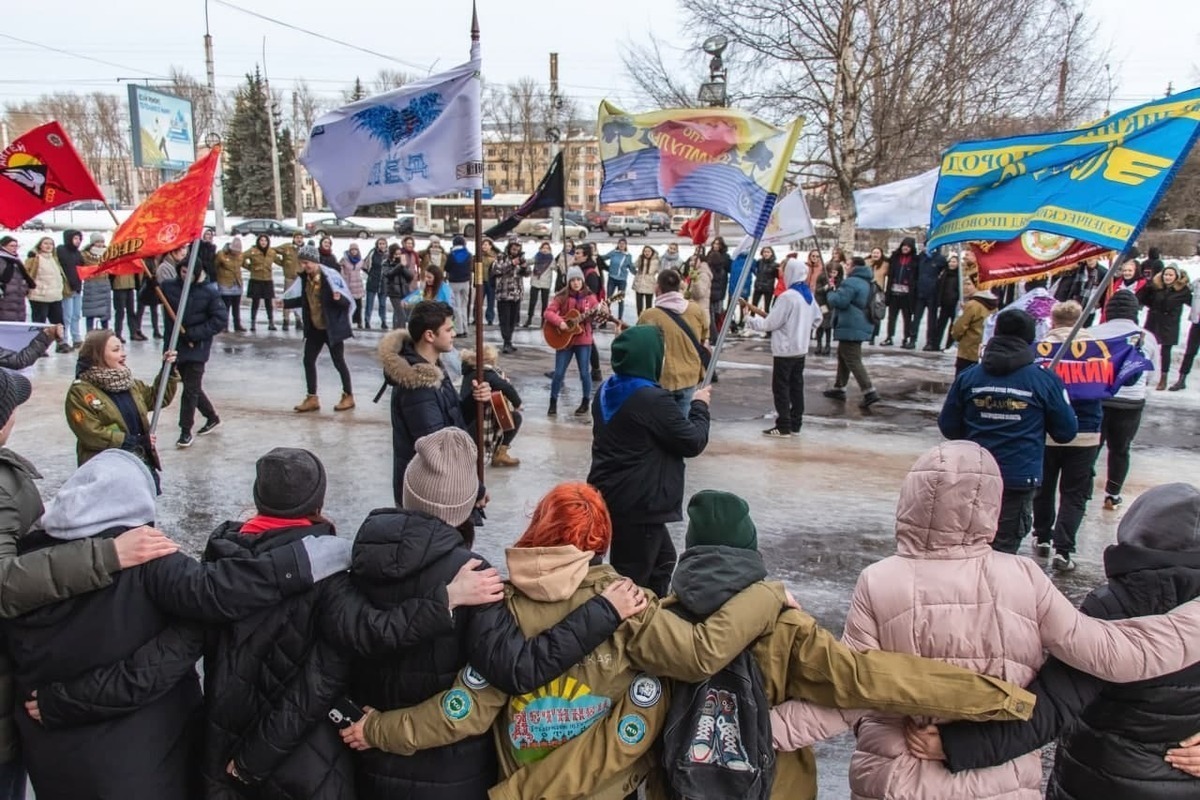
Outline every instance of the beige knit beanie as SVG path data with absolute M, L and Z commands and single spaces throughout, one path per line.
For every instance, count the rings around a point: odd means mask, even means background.
M 440 519 L 453 527 L 457 527 L 468 519 L 477 500 L 479 483 L 476 471 L 477 449 L 470 435 L 457 427 L 448 427 L 418 439 L 415 447 L 416 453 L 405 472 L 402 497 L 404 510 L 425 512 Z

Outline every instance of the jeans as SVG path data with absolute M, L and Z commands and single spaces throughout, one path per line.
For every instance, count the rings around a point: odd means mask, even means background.
M 1107 475 L 1104 493 L 1115 497 L 1120 495 L 1130 467 L 1130 454 L 1131 446 L 1139 428 L 1144 406 L 1130 407 L 1116 407 L 1104 406 L 1101 428 L 1101 447 L 1107 447 Z
M 912 319 L 911 338 L 913 342 L 919 337 L 922 315 L 926 320 L 926 347 L 933 347 L 935 343 L 938 308 L 936 302 L 932 299 L 917 296 L 912 311 Z
M 179 420 L 181 434 L 185 436 L 191 433 L 194 423 L 197 408 L 208 422 L 218 419 L 217 413 L 203 390 L 202 382 L 206 366 L 204 362 L 177 363 L 177 370 L 181 378 L 182 390 Z
M 776 426 L 780 431 L 798 433 L 801 429 L 804 410 L 804 379 L 805 355 L 792 357 L 774 357 L 772 375 L 772 393 L 777 417 Z
M 653 294 L 638 293 L 635 296 L 637 313 L 639 317 L 643 312 L 652 308 L 653 306 Z
M 618 292 L 624 292 L 626 287 L 626 282 L 622 280 L 616 280 L 610 276 L 607 280 L 606 289 L 606 297 L 610 298 Z M 625 306 L 624 300 L 617 302 L 618 307 L 616 317 L 619 320 L 623 319 L 624 308 Z
M 996 552 L 1016 553 L 1022 541 L 1032 528 L 1033 516 L 1033 499 L 1038 490 L 1036 487 L 1011 488 L 1006 486 L 1003 491 L 997 530 L 992 546 Z
M 1185 377 L 1189 374 L 1200 347 L 1200 323 L 1192 323 L 1189 329 L 1184 356 L 1181 363 L 1180 376 Z
M 670 589 L 670 579 L 676 564 L 676 551 L 666 525 L 662 523 L 648 524 L 614 523 L 609 560 L 612 567 L 620 574 L 631 579 L 637 585 L 650 590 L 660 597 L 665 597 Z
M 684 417 L 689 417 L 693 398 L 698 387 L 693 386 L 671 392 L 671 395 L 679 407 Z
M 906 341 L 910 338 L 910 332 L 913 323 L 912 316 L 912 297 L 908 294 L 889 294 L 887 298 L 887 304 L 889 311 L 886 328 L 887 333 L 886 339 L 893 340 L 898 320 L 903 320 L 903 334 Z
M 56 325 L 63 323 L 63 310 L 61 301 L 48 302 L 30 301 L 31 316 L 31 320 L 36 323 L 48 323 Z
M 367 292 L 365 300 L 365 321 L 369 326 L 375 300 L 378 300 L 378 313 L 381 327 L 387 328 L 386 307 L 387 309 L 387 297 L 385 292 Z
M 0 765 L 0 800 L 24 800 L 26 795 L 27 775 L 22 762 L 19 757 L 8 763 Z
M 351 379 L 350 372 L 346 363 L 344 353 L 344 342 L 335 343 L 329 342 L 327 331 L 314 329 L 306 335 L 303 358 L 307 393 L 314 396 L 317 392 L 317 383 L 316 360 L 322 349 L 328 347 L 330 355 L 336 369 L 341 377 L 343 394 L 352 395 Z
M 1033 529 L 1036 540 L 1040 543 L 1053 542 L 1055 552 L 1067 556 L 1075 552 L 1077 536 L 1091 492 L 1092 470 L 1098 447 L 1046 446 L 1043 460 L 1043 482 L 1033 503 Z M 1056 513 L 1056 488 L 1059 494 Z
M 471 282 L 466 282 L 450 284 L 456 334 L 463 334 L 467 332 L 469 314 Z
M 496 296 L 494 279 L 490 278 L 483 283 L 485 298 L 485 319 L 487 324 L 493 324 L 496 319 Z
M 241 295 L 222 295 L 221 299 L 226 309 L 235 331 L 243 331 L 240 313 L 241 307 Z
M 837 368 L 835 380 L 835 388 L 844 388 L 848 383 L 850 375 L 853 375 L 860 389 L 864 394 L 872 390 L 872 384 L 862 360 L 862 341 L 839 340 L 837 350 Z
M 123 326 L 127 324 L 129 335 L 133 334 L 135 330 L 135 289 L 113 289 L 114 320 L 114 331 L 119 337 Z
M 78 344 L 82 342 L 79 326 L 82 315 L 82 293 L 77 291 L 74 295 L 62 299 L 63 321 L 66 335 L 63 340 L 68 343 Z
M 532 287 L 529 299 L 528 316 L 527 314 L 526 325 L 531 325 L 535 309 L 540 299 L 540 315 L 543 319 L 548 303 L 550 294 L 550 290 L 547 288 Z
M 109 325 L 110 319 L 106 317 L 105 318 L 95 317 L 87 317 L 85 321 L 85 334 L 93 330 L 98 330 L 107 329 Z
M 583 396 L 584 400 L 590 400 L 592 392 L 592 385 L 591 374 L 589 370 L 589 358 L 594 346 L 585 344 L 572 346 L 556 352 L 554 374 L 551 387 L 551 401 L 556 401 L 562 387 L 569 364 L 574 359 L 580 373 Z
M 502 338 L 504 345 L 511 346 L 513 333 L 518 323 L 520 312 L 520 300 L 498 300 L 498 308 L 499 324 Z

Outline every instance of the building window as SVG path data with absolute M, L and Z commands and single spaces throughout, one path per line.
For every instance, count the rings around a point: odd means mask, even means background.
M 578 188 L 580 185 L 580 181 L 576 178 L 572 178 L 570 181 L 570 186 L 573 188 Z
M 488 158 L 496 158 L 496 148 L 489 146 L 487 150 L 486 154 Z
M 586 181 L 586 186 L 590 188 L 591 187 L 595 187 L 596 183 L 595 178 L 588 178 Z

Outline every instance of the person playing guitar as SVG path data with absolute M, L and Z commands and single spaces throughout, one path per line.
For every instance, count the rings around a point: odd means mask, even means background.
M 547 327 L 563 332 L 571 331 L 573 321 L 579 326 L 579 331 L 571 338 L 566 346 L 557 350 L 552 383 L 548 416 L 557 416 L 557 399 L 562 387 L 569 364 L 574 360 L 581 375 L 582 400 L 575 412 L 576 417 L 589 415 L 592 384 L 589 362 L 593 344 L 593 319 L 610 319 L 606 308 L 599 299 L 585 284 L 583 271 L 576 265 L 567 270 L 567 286 L 552 298 L 545 315 Z M 578 320 L 568 319 L 577 316 Z

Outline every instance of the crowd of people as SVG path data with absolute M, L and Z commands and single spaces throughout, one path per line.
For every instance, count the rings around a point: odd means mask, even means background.
M 731 254 L 722 239 L 683 258 L 677 245 L 600 253 L 588 242 L 526 255 L 521 242 L 485 243 L 485 315 L 473 321 L 471 254 L 461 236 L 417 251 L 413 237 L 335 256 L 331 241 L 239 244 L 170 252 L 138 277 L 71 279 L 105 244 L 70 230 L 57 250 L 47 238 L 22 260 L 11 237 L 0 240 L 2 312 L 51 324 L 23 352 L 0 351 L 0 447 L 34 388 L 19 372 L 55 343 L 79 360 L 64 406 L 79 465 L 44 509 L 29 460 L 0 448 L 0 621 L 7 658 L 0 684 L 0 798 L 23 797 L 26 771 L 39 798 L 596 798 L 816 797 L 815 742 L 854 729 L 850 787 L 857 798 L 1040 797 L 1040 746 L 1061 735 L 1050 796 L 1192 797 L 1200 787 L 1200 667 L 1200 489 L 1184 483 L 1155 487 L 1128 505 L 1105 563 L 1109 581 L 1076 611 L 1035 559 L 1069 572 L 1100 449 L 1108 446 L 1105 508 L 1121 507 L 1131 446 L 1150 386 L 1165 389 L 1185 305 L 1192 315 L 1179 389 L 1195 357 L 1199 284 L 1153 254 L 1113 283 L 1091 323 L 1083 309 L 1108 274 L 1090 262 L 1046 283 L 978 290 L 971 256 L 922 252 L 908 239 L 890 256 Z M 686 492 L 686 463 L 709 447 L 712 388 L 704 381 L 725 316 L 732 326 L 770 338 L 775 439 L 802 433 L 807 355 L 836 355 L 836 377 L 826 396 L 843 402 L 852 375 L 868 408 L 881 400 L 862 361 L 866 342 L 915 349 L 925 322 L 925 350 L 942 351 L 946 332 L 957 345 L 956 375 L 937 422 L 946 439 L 912 464 L 896 507 L 896 552 L 859 576 L 841 641 L 823 629 L 769 573 L 747 501 L 726 491 Z M 160 467 L 149 410 L 180 395 L 180 448 L 222 424 L 202 381 L 214 338 L 242 327 L 242 297 L 250 299 L 249 328 L 294 325 L 303 337 L 306 395 L 296 412 L 318 411 L 317 358 L 326 349 L 342 381 L 338 412 L 356 406 L 344 343 L 379 319 L 378 355 L 391 401 L 393 506 L 371 512 L 351 540 L 323 515 L 327 490 L 344 480 L 307 449 L 272 448 L 255 465 L 252 518 L 220 524 L 197 562 L 154 527 Z M 508 582 L 471 549 L 491 496 L 476 470 L 475 419 L 483 410 L 491 465 L 511 468 L 524 406 L 498 359 L 512 352 L 528 285 L 525 328 L 538 321 L 564 338 L 551 374 L 551 417 L 573 361 L 583 386 L 576 415 L 592 423 L 590 470 L 547 490 L 506 557 Z M 1076 341 L 1128 337 L 1149 365 L 1108 399 L 1074 397 L 1034 359 L 1038 345 L 1061 343 L 1074 329 Z M 160 337 L 158 306 L 184 330 L 152 380 L 137 380 L 127 365 L 122 325 L 138 340 L 144 307 Z M 501 346 L 462 352 L 462 383 L 455 387 L 444 360 L 470 325 L 498 323 Z M 593 334 L 607 324 L 617 328 L 606 378 Z M 677 553 L 668 525 L 686 522 L 685 549 Z M 636 325 L 623 324 L 625 290 L 633 291 Z M 1046 296 L 1045 325 L 1028 301 Z

